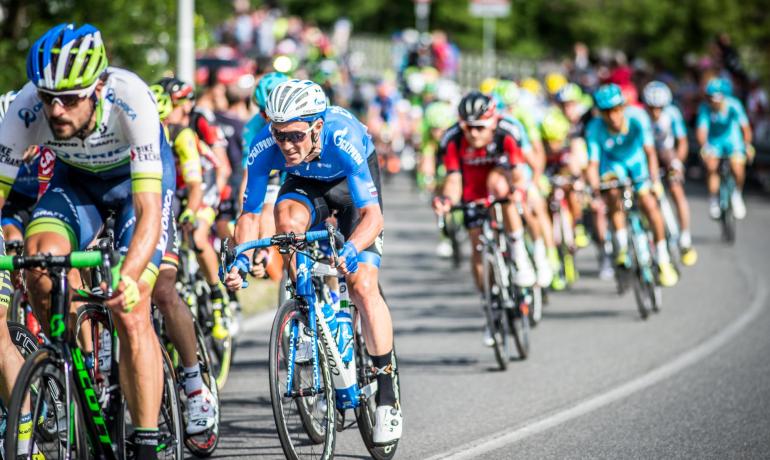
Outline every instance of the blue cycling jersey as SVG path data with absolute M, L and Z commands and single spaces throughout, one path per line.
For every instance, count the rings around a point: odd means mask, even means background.
M 243 134 L 243 153 L 248 152 L 251 145 L 254 139 L 267 124 L 267 120 L 259 114 L 256 114 L 248 121 L 244 127 Z M 245 153 L 242 160 L 243 167 L 245 168 L 248 157 Z
M 649 116 L 644 110 L 633 106 L 629 106 L 625 108 L 625 124 L 621 132 L 611 132 L 603 119 L 598 117 L 591 120 L 586 129 L 586 139 L 589 161 L 609 161 L 624 162 L 635 159 L 636 155 L 644 155 L 643 146 L 654 146 L 654 139 Z
M 699 108 L 696 123 L 697 129 L 706 129 L 708 133 L 708 143 L 717 148 L 721 148 L 724 145 L 729 146 L 738 150 L 743 150 L 743 135 L 741 127 L 748 125 L 748 119 L 742 104 L 737 98 L 729 97 L 725 97 L 723 109 L 719 111 L 713 111 L 707 103 L 702 103 Z
M 378 204 L 378 193 L 374 184 L 367 162 L 368 157 L 374 152 L 374 146 L 366 127 L 362 124 L 349 112 L 341 107 L 330 106 L 325 113 L 325 121 L 321 134 L 322 149 L 320 155 L 314 160 L 290 167 L 286 166 L 284 157 L 272 136 L 269 125 L 264 127 L 251 143 L 246 163 L 248 170 L 248 180 L 244 198 L 243 212 L 257 213 L 261 212 L 271 170 L 279 170 L 291 175 L 309 179 L 330 182 L 346 178 L 354 205 L 359 208 L 372 204 Z
M 681 111 L 675 105 L 669 105 L 663 108 L 657 120 L 653 120 L 653 129 L 656 149 L 660 152 L 673 149 L 676 144 L 676 140 L 683 137 L 686 137 L 687 133 L 685 125 Z

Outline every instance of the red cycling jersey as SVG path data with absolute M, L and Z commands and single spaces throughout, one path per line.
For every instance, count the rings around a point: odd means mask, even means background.
M 443 159 L 447 174 L 454 172 L 462 173 L 463 189 L 463 201 L 468 202 L 489 197 L 486 183 L 489 172 L 497 166 L 508 166 L 513 167 L 525 161 L 520 145 L 519 129 L 502 119 L 498 124 L 492 142 L 485 147 L 476 149 L 470 147 L 461 130 L 451 128 L 446 132 L 451 136 L 443 139 L 441 145 L 445 150 Z

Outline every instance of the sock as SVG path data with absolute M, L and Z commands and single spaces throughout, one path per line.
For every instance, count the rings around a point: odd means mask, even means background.
M 709 201 L 711 206 L 717 206 L 719 205 L 719 201 L 717 196 L 715 195 L 710 195 L 709 197 Z
M 392 362 L 392 351 L 380 356 L 371 356 L 374 368 L 377 368 L 377 376 L 378 390 L 375 397 L 377 406 L 385 405 L 396 406 L 397 404 L 396 390 L 395 367 Z
M 140 459 L 157 459 L 157 454 L 156 449 L 158 445 L 159 437 L 159 433 L 158 428 L 141 428 L 137 427 L 135 430 L 133 439 L 135 447 L 135 458 Z
M 692 244 L 691 235 L 690 231 L 689 230 L 684 230 L 681 232 L 680 239 L 680 246 L 683 248 L 690 248 Z
M 623 251 L 627 250 L 628 240 L 628 234 L 626 228 L 624 228 L 615 230 L 615 238 L 619 251 Z
M 26 457 L 28 455 L 31 442 L 32 432 L 32 417 L 31 413 L 25 413 L 20 418 L 18 427 L 17 446 L 17 455 Z
M 190 395 L 193 393 L 202 389 L 203 383 L 200 371 L 199 363 L 191 367 L 184 367 L 183 370 L 184 386 L 186 395 Z
M 210 296 L 213 303 L 219 303 L 221 306 L 224 302 L 224 294 L 222 290 L 219 282 L 212 284 L 208 284 L 211 291 Z
M 524 233 L 522 229 L 516 231 L 509 234 L 509 236 L 513 243 L 513 252 L 514 260 L 518 261 L 523 259 L 526 255 L 526 246 L 524 240 Z
M 542 260 L 546 258 L 546 249 L 544 241 L 541 237 L 534 242 L 534 256 L 535 260 Z
M 656 243 L 656 248 L 658 263 L 661 264 L 666 264 L 670 263 L 670 259 L 667 247 L 667 244 L 665 240 L 663 240 Z

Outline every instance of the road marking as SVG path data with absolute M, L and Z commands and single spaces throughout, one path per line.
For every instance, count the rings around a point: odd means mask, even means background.
M 713 354 L 719 348 L 726 344 L 758 317 L 767 302 L 768 289 L 746 270 L 742 268 L 744 279 L 755 279 L 753 285 L 758 287 L 749 309 L 724 329 L 706 341 L 651 371 L 613 389 L 582 401 L 566 409 L 545 417 L 533 419 L 525 423 L 476 440 L 429 458 L 428 460 L 448 459 L 455 460 L 476 458 L 505 446 L 542 432 L 611 404 L 658 383 L 680 372 L 690 366 Z

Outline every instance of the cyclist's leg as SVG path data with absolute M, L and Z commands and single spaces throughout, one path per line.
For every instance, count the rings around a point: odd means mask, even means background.
M 719 150 L 711 149 L 702 151 L 702 158 L 707 174 L 707 189 L 712 203 L 716 203 L 720 182 L 718 169 L 720 156 Z
M 530 286 L 536 282 L 542 286 L 550 285 L 552 275 L 552 271 L 546 255 L 546 245 L 543 238 L 544 231 L 538 211 L 544 211 L 539 206 L 545 203 L 536 187 L 532 186 L 532 172 L 529 166 L 515 168 L 513 172 L 513 184 L 516 189 L 524 192 L 519 200 L 519 195 L 514 193 L 514 198 L 518 201 L 523 211 L 523 218 L 534 244 L 533 256 L 536 270 L 536 279 L 530 283 L 529 273 L 532 265 L 526 251 L 523 229 L 519 231 L 514 230 L 511 236 L 513 240 L 515 261 L 518 269 L 516 283 L 523 286 Z M 508 205 L 511 212 L 518 213 L 513 203 Z M 554 240 L 551 238 L 551 246 Z
M 11 304 L 11 298 L 13 291 L 9 272 L 3 271 L 0 274 L 0 397 L 7 405 L 10 400 L 10 396 L 17 376 L 20 369 L 23 364 L 23 358 L 13 343 L 6 322 L 8 318 L 8 310 Z M 0 239 L 0 254 L 5 254 L 4 242 Z
M 735 148 L 730 155 L 730 162 L 731 170 L 735 179 L 737 191 L 742 192 L 745 182 L 746 157 L 745 152 L 745 147 L 740 148 Z
M 607 209 L 607 219 L 611 224 L 613 229 L 614 243 L 617 255 L 616 260 L 616 265 L 625 265 L 628 245 L 628 231 L 626 227 L 625 214 L 621 200 L 622 194 L 622 190 L 616 188 L 603 192 L 603 196 Z M 600 163 L 600 176 L 602 181 L 607 181 L 615 179 L 622 181 L 627 177 L 626 170 L 622 163 L 614 162 L 604 159 Z

